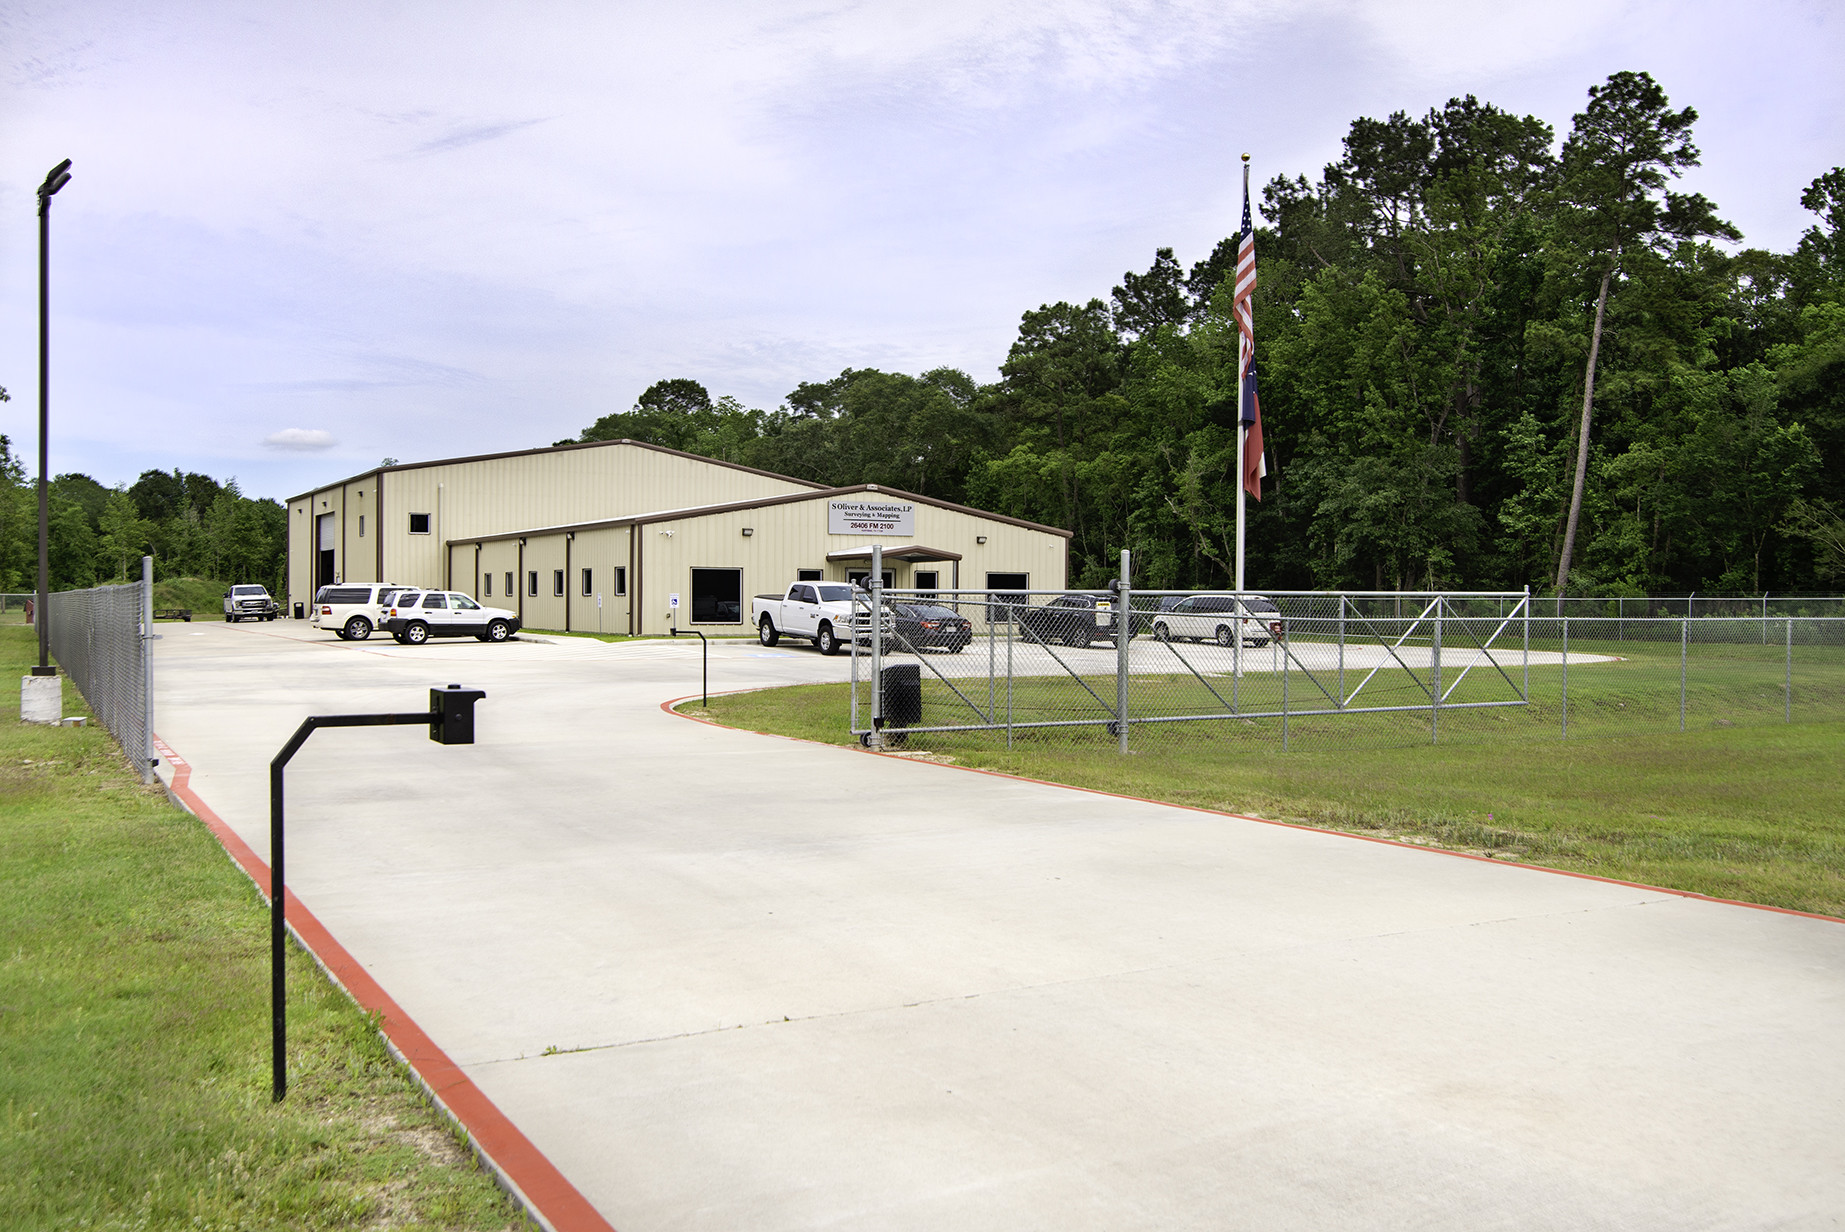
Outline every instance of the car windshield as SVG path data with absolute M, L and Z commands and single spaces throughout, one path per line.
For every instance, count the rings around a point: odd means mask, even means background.
M 849 602 L 852 597 L 852 587 L 848 585 L 822 585 L 817 587 L 820 602 Z
M 262 595 L 266 593 L 265 589 L 260 586 L 237 586 L 233 587 L 233 594 L 240 596 L 249 596 Z

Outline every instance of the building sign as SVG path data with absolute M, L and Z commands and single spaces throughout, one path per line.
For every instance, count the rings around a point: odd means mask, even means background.
M 828 534 L 833 535 L 884 535 L 914 537 L 914 505 L 910 503 L 877 503 L 844 499 L 828 501 Z

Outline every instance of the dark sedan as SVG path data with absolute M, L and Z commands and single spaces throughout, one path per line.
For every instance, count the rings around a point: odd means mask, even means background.
M 963 651 L 972 639 L 971 623 L 951 609 L 934 605 L 897 603 L 892 605 L 895 619 L 895 632 L 901 642 L 919 651 L 926 648 L 938 648 L 956 652 Z

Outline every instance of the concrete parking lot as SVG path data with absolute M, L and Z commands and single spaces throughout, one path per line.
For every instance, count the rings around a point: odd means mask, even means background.
M 267 848 L 267 761 L 306 714 L 422 708 L 430 684 L 484 687 L 476 746 L 437 747 L 415 728 L 319 732 L 289 773 L 291 886 L 339 940 L 618 1229 L 1836 1228 L 1845 1216 L 1845 925 L 696 724 L 659 707 L 699 688 L 697 642 L 339 643 L 291 621 L 267 625 L 162 626 L 156 669 L 158 732 L 191 766 L 192 788 L 260 854 Z M 848 660 L 742 642 L 711 647 L 713 690 L 845 678 Z

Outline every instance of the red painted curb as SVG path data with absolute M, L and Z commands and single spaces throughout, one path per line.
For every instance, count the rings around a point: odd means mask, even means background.
M 1502 868 L 1519 869 L 1625 887 L 1694 900 L 1845 925 L 1845 918 L 1714 896 L 1522 862 L 1499 860 L 1448 849 L 1303 824 L 1250 816 L 1044 780 L 1004 772 L 941 762 L 926 762 L 940 768 L 1053 787 L 1217 817 L 1229 817 L 1254 823 L 1333 836 L 1483 863 Z M 891 754 L 725 725 L 713 719 L 675 710 L 676 705 L 701 695 L 688 695 L 661 703 L 661 710 L 688 720 L 730 730 L 909 761 L 913 760 Z M 753 689 L 731 690 L 731 694 L 763 690 Z
M 292 932 L 363 1009 L 380 1015 L 380 1029 L 443 1108 L 465 1130 L 474 1146 L 527 1206 L 552 1232 L 612 1232 L 616 1230 L 404 1011 L 289 889 L 286 909 Z M 235 862 L 266 896 L 270 872 L 265 862 L 189 788 L 190 765 L 156 736 L 153 744 L 172 769 L 171 792 L 205 823 Z

